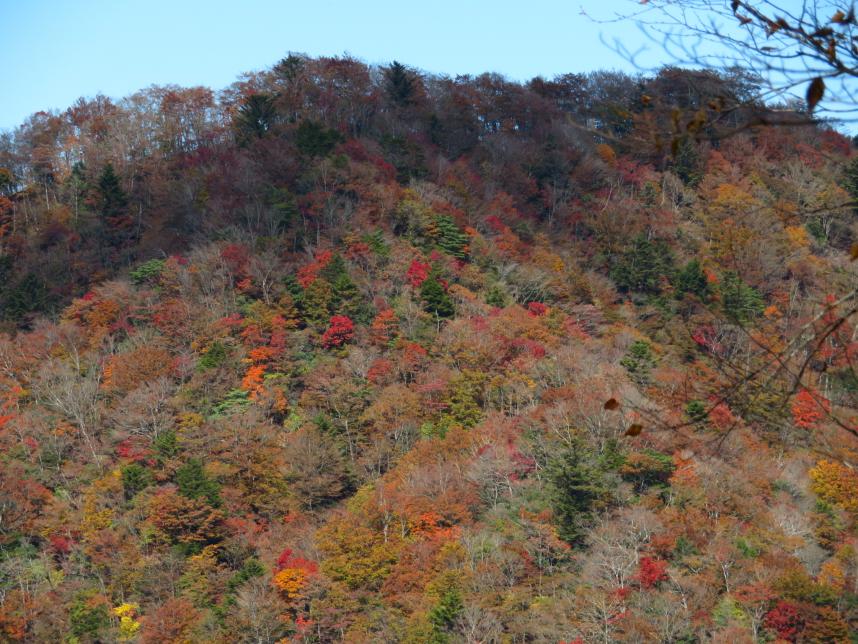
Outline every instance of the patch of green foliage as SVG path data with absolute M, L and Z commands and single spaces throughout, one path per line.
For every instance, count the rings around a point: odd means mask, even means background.
M 742 324 L 748 323 L 762 313 L 765 305 L 762 297 L 757 290 L 746 283 L 734 272 L 728 271 L 723 276 L 719 289 L 722 309 L 727 317 L 733 321 Z
M 203 499 L 213 506 L 219 506 L 221 501 L 219 495 L 220 487 L 217 482 L 206 474 L 200 459 L 192 458 L 176 470 L 175 479 L 180 494 L 191 499 Z
M 157 282 L 163 270 L 166 261 L 162 259 L 152 259 L 136 267 L 129 272 L 129 276 L 132 282 L 138 285 L 146 283 L 153 283 Z
M 232 389 L 226 395 L 224 399 L 213 407 L 211 415 L 213 418 L 229 416 L 234 413 L 238 413 L 243 411 L 249 407 L 251 403 L 248 392 L 242 389 Z
M 663 289 L 664 283 L 672 277 L 674 272 L 674 262 L 672 253 L 668 245 L 662 240 L 651 240 L 639 235 L 632 243 L 631 247 L 619 257 L 610 270 L 610 275 L 619 290 L 623 292 L 633 291 L 651 295 L 659 294 Z
M 650 373 L 656 362 L 650 344 L 642 340 L 638 340 L 631 344 L 625 356 L 620 360 L 620 364 L 628 371 L 631 378 L 637 383 L 642 385 L 649 383 Z

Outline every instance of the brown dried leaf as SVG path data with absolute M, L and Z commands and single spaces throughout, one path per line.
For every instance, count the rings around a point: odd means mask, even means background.
M 823 98 L 825 90 L 825 85 L 824 81 L 820 76 L 811 81 L 807 91 L 806 100 L 809 110 L 812 112 L 816 106 Z

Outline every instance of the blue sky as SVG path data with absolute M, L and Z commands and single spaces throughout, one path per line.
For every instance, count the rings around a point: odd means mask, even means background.
M 225 2 L 220 0 L 0 0 L 0 60 L 4 61 L 0 99 L 0 129 L 15 127 L 36 110 L 66 108 L 77 98 L 102 93 L 116 99 L 153 84 L 205 85 L 218 90 L 232 83 L 241 72 L 268 68 L 290 51 L 319 55 L 352 55 L 369 63 L 388 63 L 393 59 L 429 71 L 453 75 L 496 71 L 516 80 L 599 69 L 631 69 L 627 63 L 599 40 L 601 36 L 642 44 L 642 36 L 630 22 L 599 26 L 581 14 L 582 9 L 602 17 L 636 8 L 634 0 L 435 1 L 415 3 L 387 0 L 250 0 Z

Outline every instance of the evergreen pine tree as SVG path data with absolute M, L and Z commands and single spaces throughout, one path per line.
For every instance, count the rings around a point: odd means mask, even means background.
M 620 291 L 633 291 L 655 295 L 661 292 L 663 279 L 671 277 L 673 272 L 673 258 L 669 248 L 664 242 L 659 240 L 653 241 L 639 235 L 633 242 L 633 246 L 621 256 L 609 273 Z
M 176 481 L 180 494 L 191 499 L 204 499 L 214 506 L 220 505 L 219 488 L 217 482 L 207 476 L 203 468 L 201 460 L 195 458 L 190 460 L 176 471 Z
M 426 311 L 442 318 L 448 318 L 454 316 L 454 307 L 452 301 L 435 275 L 431 275 L 421 284 L 420 293 Z
M 374 253 L 380 257 L 385 258 L 389 256 L 390 252 L 390 247 L 384 239 L 383 232 L 379 229 L 362 237 L 363 241 L 368 244 Z
M 103 641 L 101 637 L 102 631 L 109 627 L 111 618 L 108 609 L 108 605 L 102 602 L 93 601 L 97 594 L 96 590 L 87 590 L 78 594 L 68 611 L 69 619 L 69 628 L 71 635 L 67 641 L 76 642 L 94 642 Z
M 694 187 L 699 183 L 705 173 L 701 168 L 701 161 L 695 143 L 687 137 L 683 137 L 677 144 L 673 158 L 673 170 L 683 183 L 689 186 Z
M 607 504 L 610 494 L 603 472 L 588 461 L 581 450 L 575 449 L 563 453 L 549 464 L 548 475 L 552 491 L 552 504 L 559 536 L 571 544 L 581 543 L 594 519 L 596 510 Z
M 128 238 L 132 221 L 127 213 L 128 199 L 123 189 L 111 163 L 107 162 L 98 181 L 98 190 L 100 201 L 101 228 L 103 237 L 112 245 L 119 245 Z
M 360 324 L 365 324 L 369 322 L 371 312 L 364 298 L 357 287 L 348 274 L 343 274 L 338 277 L 332 285 L 334 294 L 336 311 L 351 318 L 354 321 Z
M 371 316 L 371 312 L 364 298 L 350 276 L 346 264 L 341 255 L 336 254 L 325 267 L 318 274 L 332 287 L 332 296 L 329 307 L 330 312 L 345 315 L 360 324 L 368 323 Z
M 267 196 L 267 203 L 272 211 L 272 221 L 271 230 L 276 234 L 281 234 L 287 230 L 299 218 L 300 214 L 296 200 L 293 194 L 287 188 L 273 188 Z
M 507 302 L 507 295 L 503 288 L 498 284 L 494 284 L 486 295 L 486 303 L 495 307 L 502 308 L 506 306 Z
M 640 385 L 646 384 L 649 380 L 650 373 L 656 362 L 652 352 L 651 347 L 647 341 L 639 340 L 631 344 L 625 356 L 620 360 L 620 364 L 626 368 L 631 378 Z
M 138 463 L 130 463 L 121 469 L 121 479 L 125 498 L 129 500 L 152 483 L 153 478 L 152 474 L 149 470 Z
M 337 252 L 330 260 L 319 272 L 319 275 L 333 285 L 341 276 L 348 276 L 348 269 L 341 255 Z
M 101 214 L 107 220 L 124 215 L 128 203 L 127 196 L 121 186 L 119 178 L 116 174 L 112 165 L 109 161 L 105 166 L 99 179 L 98 187 L 101 201 Z
M 344 138 L 338 131 L 324 126 L 313 121 L 303 120 L 296 129 L 294 135 L 294 142 L 300 153 L 309 157 L 324 157 L 332 151 L 336 145 L 342 142 Z
M 449 641 L 449 632 L 455 623 L 456 619 L 464 607 L 460 591 L 456 588 L 449 588 L 441 597 L 438 603 L 429 611 L 429 620 L 432 625 L 432 643 L 442 644 Z
M 438 233 L 437 245 L 444 251 L 455 258 L 463 259 L 467 256 L 465 250 L 468 244 L 469 240 L 468 236 L 460 230 L 451 217 L 447 215 L 437 216 L 435 222 Z
M 385 81 L 385 89 L 388 97 L 393 104 L 402 107 L 412 104 L 415 91 L 413 76 L 407 67 L 396 61 L 395 61 L 384 71 Z
M 757 290 L 747 284 L 734 272 L 729 271 L 724 274 L 719 289 L 721 297 L 721 305 L 728 318 L 739 323 L 745 323 L 756 317 L 762 313 L 765 305 L 762 297 Z
M 266 94 L 259 93 L 248 96 L 239 109 L 234 121 L 237 141 L 244 146 L 253 139 L 263 137 L 273 125 L 277 115 L 273 98 Z
M 27 314 L 45 310 L 50 300 L 50 293 L 44 281 L 33 273 L 28 273 L 23 279 L 9 289 L 0 305 L 0 317 L 20 322 Z
M 282 59 L 273 67 L 273 71 L 278 77 L 287 81 L 292 82 L 296 80 L 304 69 L 306 65 L 306 57 L 290 53 L 288 56 Z
M 684 293 L 690 293 L 704 299 L 711 294 L 711 289 L 707 278 L 698 260 L 691 260 L 677 275 L 675 287 L 677 298 L 681 297 Z

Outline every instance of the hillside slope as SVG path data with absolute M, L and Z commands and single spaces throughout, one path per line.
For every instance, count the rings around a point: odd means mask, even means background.
M 666 69 L 654 79 L 603 73 L 513 84 L 495 75 L 439 79 L 396 64 L 378 70 L 353 60 L 291 57 L 217 95 L 203 88 L 151 88 L 116 103 L 101 97 L 56 114 L 40 113 L 0 142 L 0 461 L 0 640 L 49 642 L 849 642 L 858 628 L 858 399 L 852 310 L 858 274 L 849 254 L 858 232 L 851 202 L 858 194 L 858 170 L 850 140 L 827 128 L 751 128 L 723 138 L 720 129 L 741 127 L 742 111 L 711 107 L 745 101 L 748 79 Z M 663 139 L 675 115 L 709 110 L 707 131 Z

